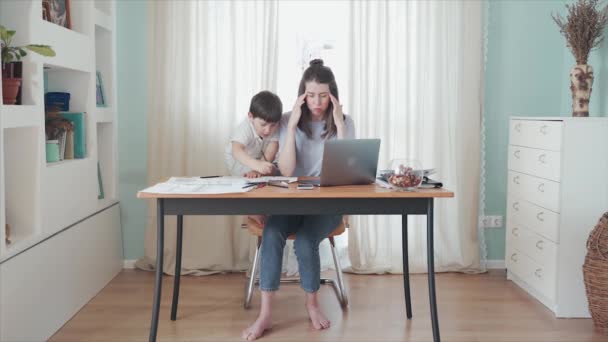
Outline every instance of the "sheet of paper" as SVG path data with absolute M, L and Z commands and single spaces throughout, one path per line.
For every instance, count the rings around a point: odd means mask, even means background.
M 251 191 L 254 187 L 242 188 L 248 183 L 247 179 L 240 177 L 227 177 L 207 178 L 203 179 L 199 177 L 171 177 L 167 182 L 160 183 L 145 189 L 141 192 L 168 194 L 213 194 L 242 193 Z

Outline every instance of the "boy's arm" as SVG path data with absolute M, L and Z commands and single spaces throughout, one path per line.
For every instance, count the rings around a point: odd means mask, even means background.
M 264 152 L 264 156 L 265 160 L 272 163 L 275 159 L 279 146 L 278 141 L 271 141 L 267 146 L 265 151 Z
M 236 141 L 232 141 L 232 153 L 234 158 L 242 164 L 250 168 L 263 174 L 269 174 L 273 172 L 274 167 L 271 163 L 264 161 L 257 160 L 250 156 L 246 153 L 244 145 Z

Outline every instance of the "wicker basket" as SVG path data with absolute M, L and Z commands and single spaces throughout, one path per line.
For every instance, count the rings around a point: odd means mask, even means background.
M 587 253 L 583 267 L 584 281 L 591 315 L 596 328 L 604 334 L 608 334 L 608 211 L 600 219 L 598 223 L 590 234 L 587 243 Z

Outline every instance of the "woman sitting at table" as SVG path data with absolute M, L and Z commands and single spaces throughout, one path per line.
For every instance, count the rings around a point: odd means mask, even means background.
M 283 176 L 320 176 L 324 143 L 329 140 L 338 139 L 353 139 L 355 135 L 354 121 L 343 113 L 339 101 L 338 88 L 332 70 L 324 65 L 322 60 L 317 59 L 310 62 L 310 66 L 305 70 L 300 83 L 296 102 L 291 112 L 284 114 L 281 120 L 280 136 L 279 168 Z M 330 322 L 321 311 L 318 302 L 318 291 L 320 287 L 320 266 L 319 245 L 340 223 L 341 215 L 275 215 L 269 217 L 263 230 L 260 272 L 261 308 L 257 320 L 241 334 L 245 340 L 258 339 L 271 325 L 271 311 L 274 294 L 279 288 L 281 275 L 283 251 L 288 235 L 296 234 L 294 245 L 300 276 L 300 284 L 305 293 L 305 307 L 315 329 L 325 329 L 330 326 Z

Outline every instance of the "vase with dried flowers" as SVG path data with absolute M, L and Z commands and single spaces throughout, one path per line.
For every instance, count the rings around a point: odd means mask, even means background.
M 571 5 L 566 5 L 567 11 L 567 17 L 565 20 L 560 14 L 552 15 L 553 19 L 559 27 L 561 32 L 566 39 L 567 45 L 575 57 L 577 65 L 573 67 L 570 73 L 571 87 L 573 103 L 573 111 L 572 116 L 579 117 L 589 117 L 589 102 L 591 94 L 594 76 L 593 75 L 593 68 L 587 64 L 588 58 L 590 51 L 598 47 L 603 39 L 603 31 L 608 20 L 608 5 L 602 9 L 598 8 L 598 0 L 579 0 Z

